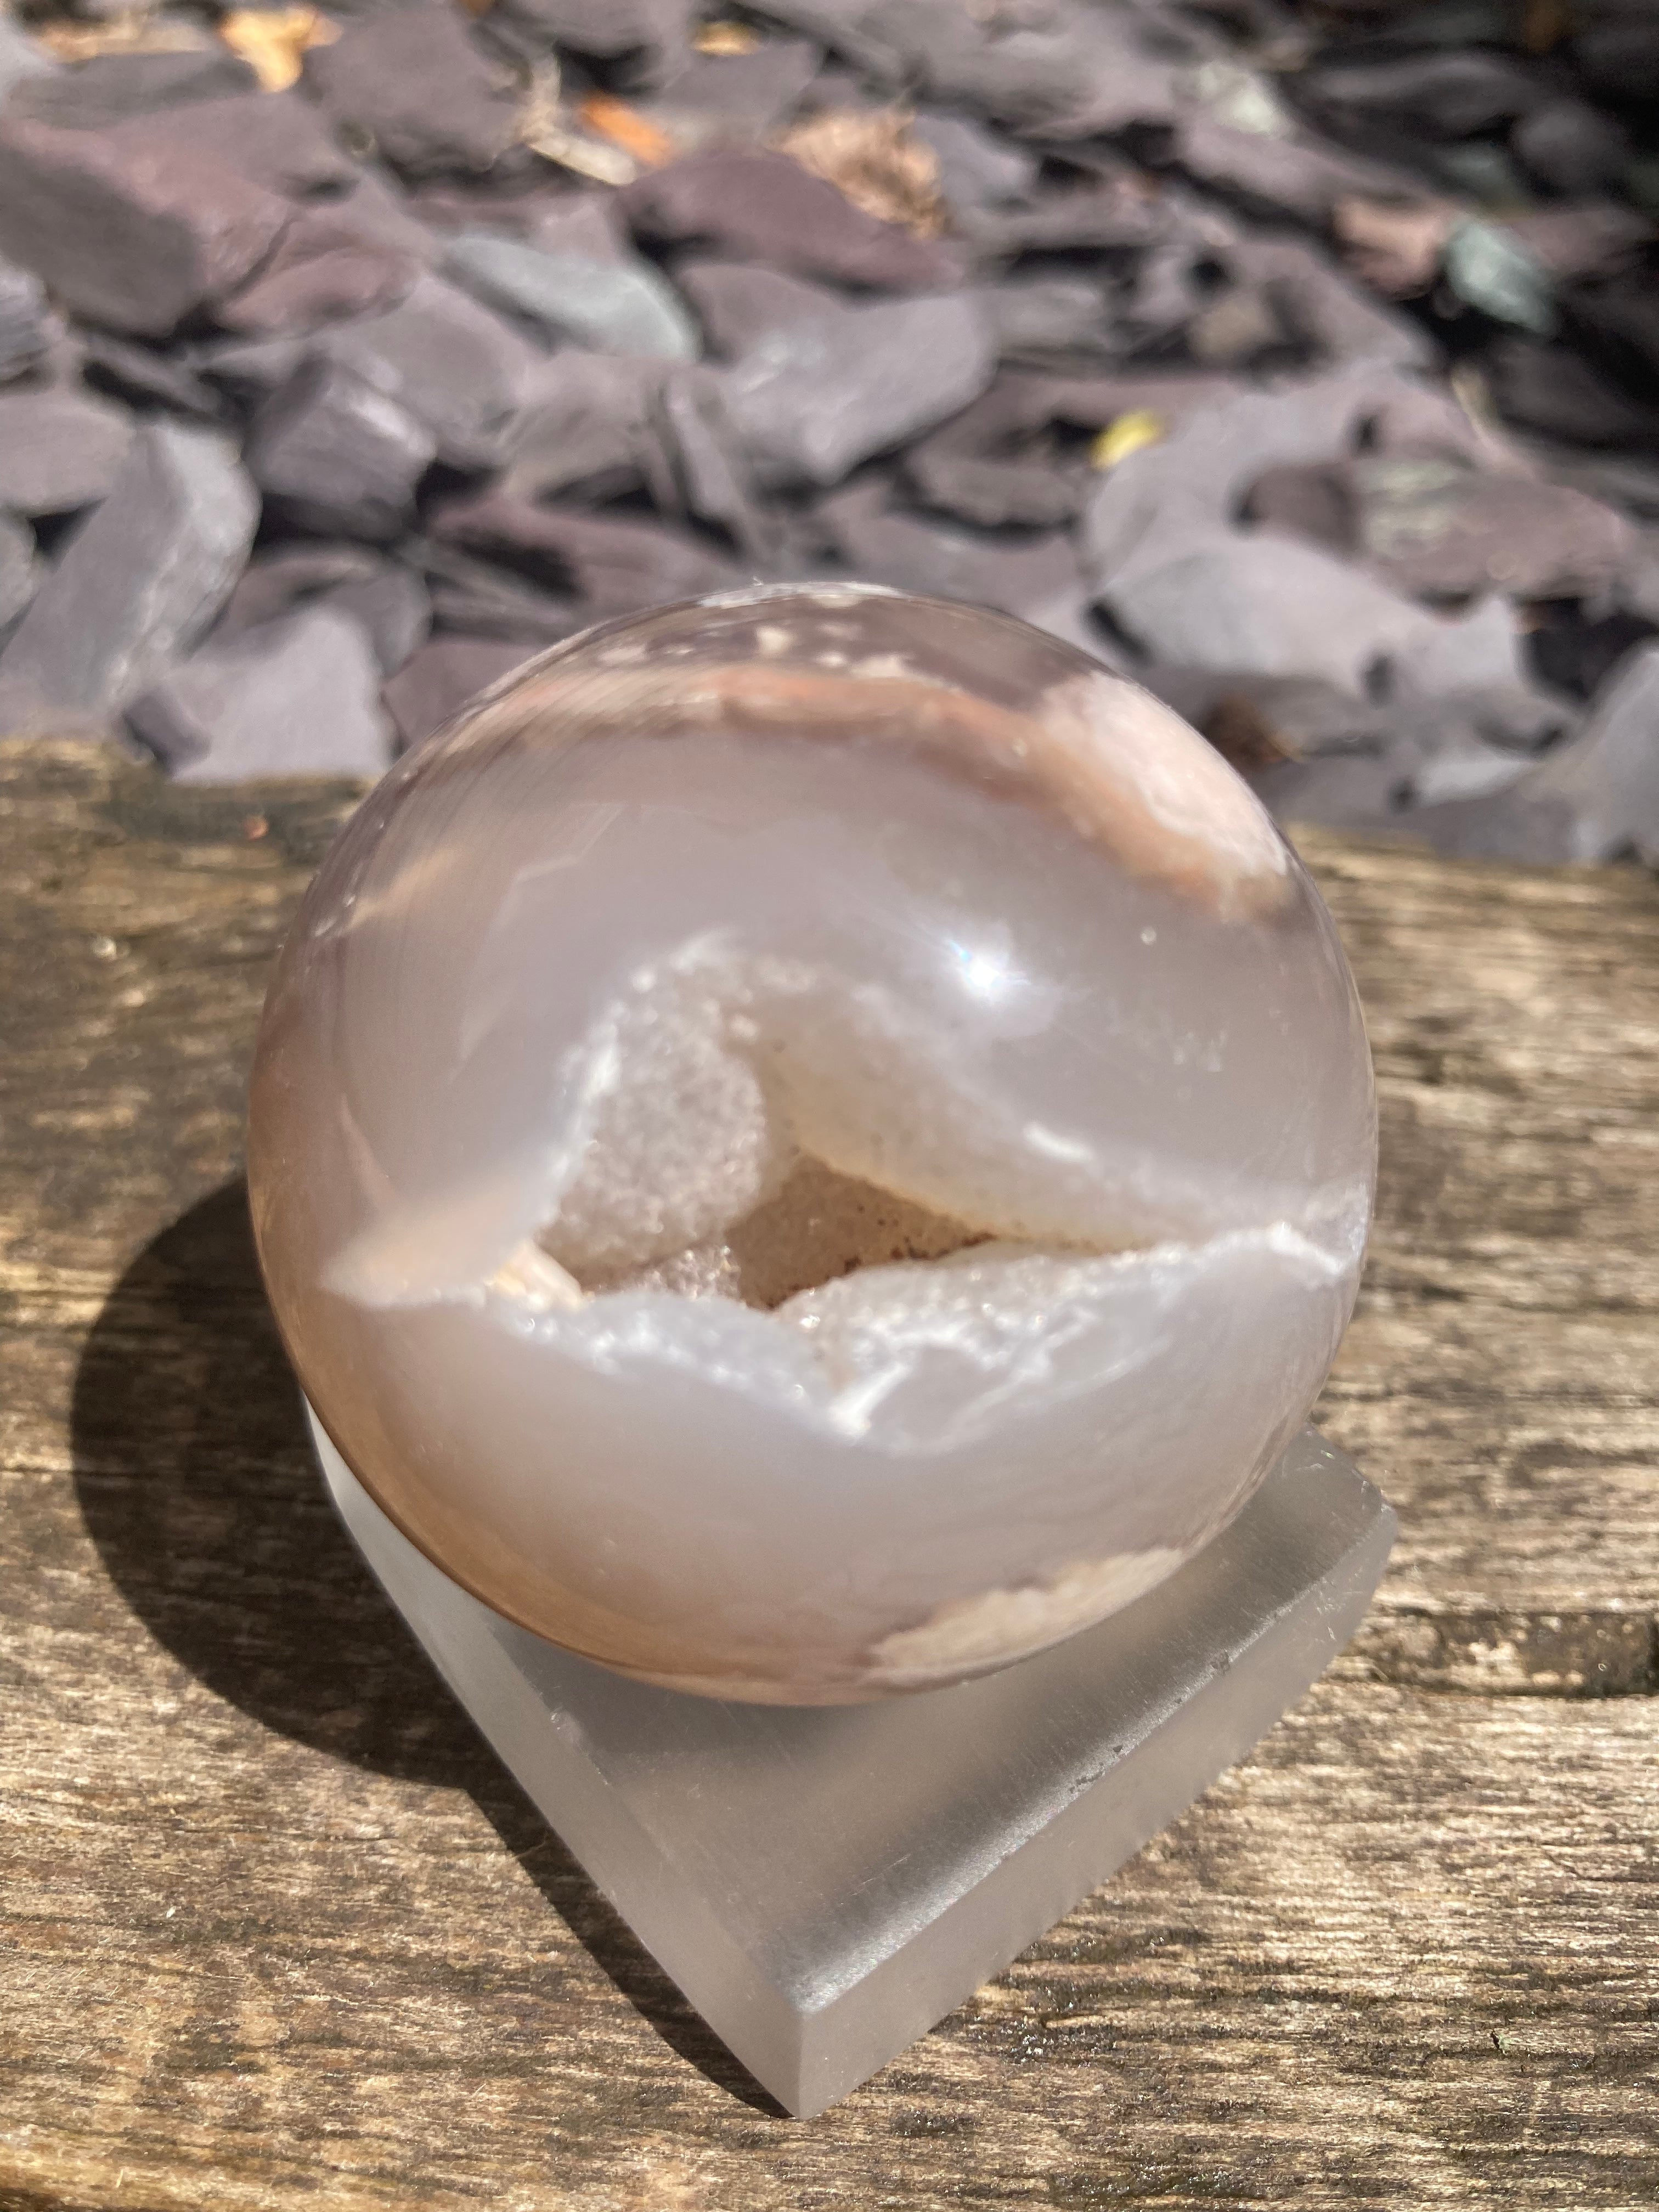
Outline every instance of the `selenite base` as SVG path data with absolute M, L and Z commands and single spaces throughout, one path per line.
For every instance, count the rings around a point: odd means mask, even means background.
M 1298 1699 L 1354 1632 L 1384 1566 L 1396 1524 L 1385 1499 L 1311 1429 L 1304 1430 L 1240 1516 L 1180 1572 L 1120 1613 L 1050 1650 L 981 1680 L 870 1705 L 807 1709 L 724 1703 L 641 1685 L 571 1655 L 502 1619 L 448 1579 L 398 1532 L 352 1475 L 313 1418 L 317 1449 L 338 1510 L 369 1565 L 479 1729 L 603 1893 L 735 2056 L 792 2114 L 813 2115 L 858 2085 L 1010 1962 L 1182 1810 Z

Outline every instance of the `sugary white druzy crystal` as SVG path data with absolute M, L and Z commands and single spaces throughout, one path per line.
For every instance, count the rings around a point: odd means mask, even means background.
M 1368 1218 L 1374 1146 L 1370 1062 L 1347 968 L 1319 896 L 1251 795 L 1205 743 L 1151 696 L 1024 625 L 961 607 L 843 587 L 800 588 L 669 610 L 591 633 L 534 663 L 387 777 L 338 842 L 307 900 L 270 994 L 254 1084 L 251 1164 L 256 1225 L 277 1316 L 319 1416 L 362 1480 L 436 1563 L 501 1611 L 556 1641 L 651 1680 L 733 1698 L 839 1702 L 951 1680 L 1040 1649 L 1149 1589 L 1231 1516 L 1308 1412 L 1350 1311 Z

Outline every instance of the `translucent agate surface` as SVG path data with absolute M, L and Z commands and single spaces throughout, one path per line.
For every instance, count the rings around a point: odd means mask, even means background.
M 1375 1139 L 1370 1064 L 1348 971 L 1323 903 L 1251 794 L 1203 741 L 1146 694 L 1040 633 L 997 616 L 882 592 L 827 586 L 744 594 L 590 631 L 522 671 L 386 779 L 333 849 L 303 906 L 270 991 L 253 1084 L 250 1163 L 257 1234 L 276 1313 L 311 1402 L 353 1470 L 414 1542 L 477 1596 L 542 1635 L 639 1676 L 716 1696 L 846 1702 L 982 1673 L 1054 1642 L 1150 1589 L 1231 1516 L 1306 1415 L 1350 1312 L 1369 1213 Z

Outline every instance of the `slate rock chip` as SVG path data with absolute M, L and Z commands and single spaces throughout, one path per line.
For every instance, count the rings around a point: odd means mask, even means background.
M 439 3 L 401 6 L 352 25 L 336 43 L 312 47 L 304 58 L 305 78 L 337 125 L 367 139 L 394 167 L 410 174 L 489 170 L 515 141 L 519 104 L 505 77 L 470 37 L 462 12 Z
M 1064 532 L 1021 539 L 996 538 L 926 520 L 890 506 L 884 484 L 858 486 L 833 495 L 819 506 L 817 519 L 846 568 L 860 578 L 991 607 L 1029 622 L 1101 658 L 1105 646 L 1089 622 L 1088 601 L 1074 546 Z
M 210 644 L 163 676 L 130 705 L 126 718 L 131 732 L 182 781 L 208 782 L 295 775 L 379 775 L 392 757 L 392 730 L 378 699 L 382 673 L 359 626 L 338 611 L 314 607 Z
M 738 440 L 763 484 L 836 484 L 859 463 L 934 425 L 975 398 L 990 381 L 995 358 L 994 341 L 982 311 L 970 296 L 950 294 L 854 306 L 828 292 L 771 271 L 702 264 L 681 271 L 681 282 L 715 343 L 739 357 L 717 373 L 719 389 Z
M 1583 732 L 1569 744 L 1552 753 L 1514 791 L 1522 804 L 1567 810 L 1572 823 L 1567 856 L 1577 860 L 1604 860 L 1632 850 L 1650 866 L 1659 866 L 1659 644 L 1649 644 L 1631 653 L 1600 690 Z
M 428 538 L 405 541 L 403 556 L 418 568 L 429 591 L 434 630 L 518 643 L 521 653 L 556 643 L 581 628 L 586 619 L 575 597 L 568 591 L 549 591 L 495 563 Z
M 1571 198 L 1589 197 L 1607 190 L 1619 179 L 1630 154 L 1628 136 L 1613 118 L 1583 100 L 1565 97 L 1544 101 L 1518 120 L 1510 134 L 1509 145 L 1534 179 L 1548 189 Z
M 307 606 L 329 607 L 356 622 L 368 637 L 382 671 L 390 675 L 403 665 L 423 643 L 430 627 L 432 606 L 423 581 L 410 568 L 354 544 L 338 543 L 286 547 L 255 559 L 245 573 L 228 602 L 212 635 L 216 642 Z
M 320 356 L 304 361 L 291 379 L 264 403 L 254 419 L 245 452 L 246 467 L 277 511 L 303 527 L 374 540 L 391 540 L 412 521 L 415 489 L 436 455 L 436 443 L 430 431 L 398 401 L 344 362 Z
M 383 702 L 396 726 L 400 751 L 409 750 L 453 719 L 471 699 L 523 663 L 526 649 L 513 641 L 448 634 L 428 641 L 384 687 Z
M 333 137 L 316 105 L 293 91 L 269 93 L 254 90 L 219 98 L 199 99 L 133 116 L 115 125 L 109 135 L 128 147 L 185 150 L 228 167 L 246 182 L 289 198 L 302 199 L 320 191 L 345 190 L 354 183 L 358 172 Z
M 0 119 L 0 250 L 39 273 L 64 303 L 91 320 L 125 333 L 161 336 L 246 283 L 270 255 L 293 216 L 291 205 L 210 160 L 180 149 L 127 145 L 117 137 L 10 118 Z
M 597 351 L 669 360 L 694 360 L 700 350 L 699 334 L 684 304 L 661 275 L 641 259 L 600 259 L 540 246 L 481 231 L 466 231 L 450 241 L 445 261 L 446 273 L 494 306 Z
M 0 259 L 0 385 L 34 368 L 53 343 L 54 325 L 47 307 L 45 288 L 33 272 Z
M 186 51 L 97 55 L 70 68 L 37 74 L 29 83 L 15 85 L 7 103 L 8 116 L 25 117 L 68 130 L 101 131 L 132 117 L 178 108 L 191 102 L 258 94 L 258 81 L 251 68 L 224 48 L 206 46 Z
M 102 500 L 116 481 L 134 438 L 133 423 L 124 410 L 66 388 L 51 387 L 0 393 L 0 507 L 30 518 L 66 514 Z
M 600 619 L 663 602 L 734 588 L 745 580 L 739 568 L 697 539 L 662 524 L 533 504 L 501 492 L 489 492 L 446 504 L 432 516 L 432 533 L 442 542 L 472 550 L 504 556 L 516 565 L 531 564 L 549 584 L 574 590 L 588 619 Z
M 816 76 L 822 58 L 820 47 L 806 40 L 771 39 L 744 53 L 728 55 L 694 52 L 653 97 L 636 104 L 647 118 L 666 131 L 678 146 L 692 151 L 719 144 L 756 145 L 781 126 L 793 113 Z
M 36 594 L 0 658 L 0 728 L 65 722 L 101 722 L 151 683 L 210 627 L 246 562 L 259 512 L 254 487 L 216 436 L 181 425 L 157 422 L 141 430 L 110 492 L 78 529 Z
M 1349 558 L 1358 558 L 1408 596 L 1433 599 L 1465 599 L 1497 588 L 1522 599 L 1586 597 L 1605 590 L 1620 572 L 1632 547 L 1632 527 L 1615 510 L 1577 490 L 1522 476 L 1479 471 L 1461 458 L 1431 452 L 1359 458 L 1340 465 L 1271 471 L 1251 489 L 1249 505 L 1254 520 L 1305 536 Z
M 200 422 L 214 422 L 223 413 L 218 392 L 177 357 L 103 331 L 89 331 L 82 333 L 82 371 L 88 384 L 138 406 L 160 408 Z
M 945 111 L 921 109 L 911 123 L 912 133 L 931 149 L 938 162 L 939 191 L 947 205 L 958 217 L 1022 201 L 1030 196 L 1037 181 L 1041 162 L 1031 152 L 1001 140 L 969 117 Z
M 665 363 L 640 357 L 609 358 L 568 349 L 544 364 L 507 439 L 503 488 L 517 498 L 542 499 L 557 495 L 595 501 L 624 495 L 645 487 L 664 494 L 671 477 L 655 411 L 666 373 Z
M 642 176 L 621 192 L 623 209 L 636 235 L 657 244 L 704 247 L 805 276 L 877 290 L 939 291 L 961 281 L 964 269 L 960 250 L 948 241 L 920 240 L 899 225 L 882 222 L 859 209 L 836 187 L 781 153 L 719 150 L 690 155 Z
M 52 76 L 57 73 L 58 65 L 9 14 L 0 15 L 0 102 L 5 101 L 13 90 L 27 78 Z
M 556 47 L 587 58 L 616 65 L 622 83 L 643 88 L 659 86 L 683 70 L 690 55 L 690 27 L 696 10 L 693 0 L 495 0 L 488 21 L 491 33 L 526 52 L 542 53 Z
M 31 601 L 40 579 L 33 535 L 27 525 L 11 516 L 0 512 L 0 639 L 3 639 Z M 0 731 L 3 731 L 4 722 L 0 720 Z
M 440 460 L 459 469 L 489 468 L 502 458 L 512 426 L 535 394 L 538 377 L 548 367 L 545 356 L 495 315 L 449 283 L 425 274 L 396 307 L 380 314 L 329 325 L 313 338 L 312 348 L 348 366 L 395 399 L 431 432 Z
M 359 226 L 350 212 L 325 206 L 297 210 L 273 252 L 252 280 L 215 308 L 215 319 L 223 328 L 257 336 L 309 332 L 331 321 L 368 314 L 394 307 L 410 292 L 422 271 L 420 259 Z

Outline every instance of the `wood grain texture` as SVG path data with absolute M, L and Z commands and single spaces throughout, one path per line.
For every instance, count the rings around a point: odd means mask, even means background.
M 1533 874 L 1309 838 L 1365 995 L 1384 1106 L 1383 1195 L 1366 1291 L 1320 1418 L 1395 1498 L 1405 1530 L 1385 1591 L 1355 1647 L 1250 1759 L 996 1983 L 842 2106 L 807 2124 L 781 2118 L 715 2045 L 483 1752 L 360 1567 L 324 1503 L 255 1276 L 236 1176 L 243 1073 L 269 957 L 307 875 L 354 795 L 343 786 L 186 792 L 94 750 L 0 746 L 0 2212 L 494 2206 L 527 2212 L 817 2212 L 817 2208 L 1648 2207 L 1659 2198 L 1659 890 L 1633 871 Z

